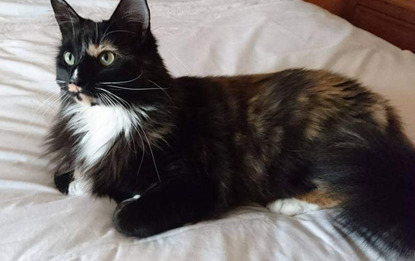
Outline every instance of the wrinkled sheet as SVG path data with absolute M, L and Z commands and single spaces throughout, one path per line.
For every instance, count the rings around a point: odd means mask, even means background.
M 294 217 L 275 214 L 262 207 L 245 207 L 234 211 L 225 218 L 184 227 L 148 239 L 140 240 L 124 237 L 115 231 L 111 223 L 111 217 L 115 204 L 107 199 L 99 199 L 86 196 L 63 196 L 54 188 L 48 159 L 42 156 L 42 141 L 58 108 L 57 97 L 58 87 L 54 82 L 54 57 L 57 53 L 60 35 L 48 0 L 0 0 L 0 260 L 242 260 L 375 260 L 378 254 L 362 246 L 361 241 L 338 233 L 327 220 L 328 211 L 316 211 Z M 152 28 L 160 43 L 160 51 L 173 75 L 224 75 L 270 72 L 292 67 L 323 68 L 355 77 L 371 88 L 387 96 L 400 112 L 409 136 L 415 141 L 415 55 L 408 51 L 403 51 L 370 34 L 356 28 L 323 10 L 297 0 L 149 0 L 152 13 Z M 107 19 L 116 5 L 117 0 L 68 0 L 80 14 L 97 20 Z

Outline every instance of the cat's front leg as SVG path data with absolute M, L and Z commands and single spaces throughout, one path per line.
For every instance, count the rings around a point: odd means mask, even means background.
M 61 173 L 55 173 L 54 178 L 54 182 L 56 187 L 60 192 L 64 194 L 68 194 L 69 187 L 70 183 L 74 180 L 73 173 L 74 175 L 73 171 L 67 171 L 69 172 Z
M 206 219 L 217 213 L 214 213 L 215 199 L 214 187 L 208 180 L 191 178 L 176 178 L 175 180 L 163 181 L 157 186 L 145 193 L 140 197 L 131 198 L 119 204 L 116 209 L 113 216 L 113 221 L 116 229 L 124 235 L 142 238 L 148 237 L 186 224 L 193 223 Z

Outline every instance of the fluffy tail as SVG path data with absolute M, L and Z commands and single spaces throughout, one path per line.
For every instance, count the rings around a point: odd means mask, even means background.
M 342 200 L 339 213 L 335 218 L 336 224 L 348 232 L 352 232 L 363 238 L 370 245 L 388 257 L 415 257 L 415 149 L 403 134 L 387 135 L 378 129 L 368 124 L 363 124 L 364 126 L 345 127 L 333 132 L 330 138 L 324 141 L 314 153 L 314 181 L 326 191 L 331 196 Z

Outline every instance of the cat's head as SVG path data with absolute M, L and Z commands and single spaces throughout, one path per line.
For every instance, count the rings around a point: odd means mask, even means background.
M 150 30 L 150 12 L 146 0 L 121 0 L 116 9 L 109 20 L 97 22 L 82 18 L 75 11 L 65 0 L 50 0 L 62 35 L 62 41 L 56 63 L 57 81 L 66 97 L 65 101 L 71 103 L 78 103 L 82 105 L 91 106 L 95 105 L 104 106 L 151 103 L 164 97 L 170 86 L 170 78 L 157 51 L 157 43 Z

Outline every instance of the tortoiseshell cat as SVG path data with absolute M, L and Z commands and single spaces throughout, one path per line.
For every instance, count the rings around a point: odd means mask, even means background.
M 265 205 L 277 199 L 296 198 L 325 207 L 336 207 L 338 214 L 334 219 L 339 227 L 362 237 L 370 244 L 385 253 L 397 253 L 402 256 L 411 256 L 415 247 L 415 149 L 402 132 L 401 124 L 394 111 L 383 98 L 363 87 L 356 81 L 329 72 L 295 69 L 270 74 L 227 77 L 191 77 L 173 78 L 166 69 L 157 51 L 156 41 L 150 30 L 150 14 L 146 0 L 122 0 L 109 20 L 97 23 L 80 17 L 64 0 L 51 0 L 62 35 L 62 42 L 57 59 L 57 80 L 62 92 L 62 105 L 49 136 L 48 144 L 57 166 L 54 183 L 63 194 L 77 186 L 97 196 L 108 196 L 119 202 L 113 216 L 114 225 L 118 231 L 128 236 L 143 238 L 187 224 L 220 217 L 230 208 L 240 205 L 254 203 Z

